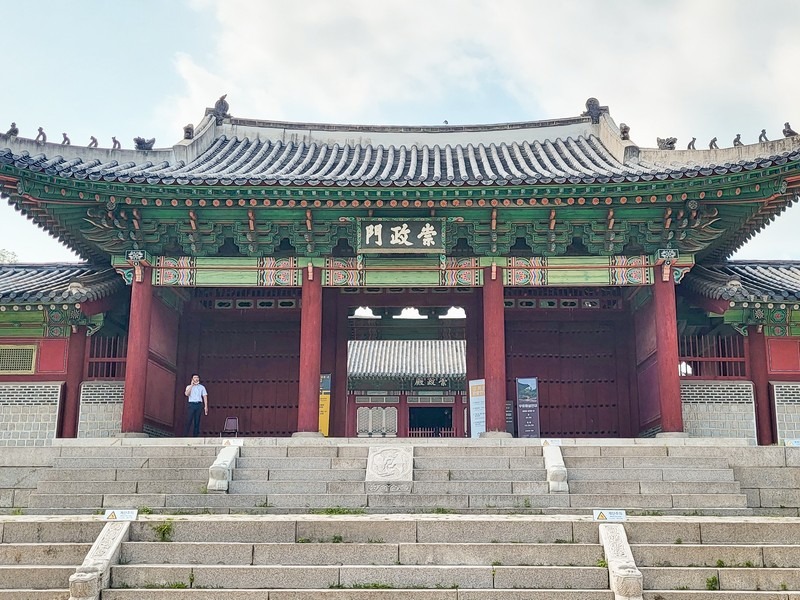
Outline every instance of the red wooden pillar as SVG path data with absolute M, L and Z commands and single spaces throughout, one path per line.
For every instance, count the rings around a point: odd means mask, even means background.
M 766 336 L 755 327 L 751 326 L 748 333 L 747 344 L 749 364 L 749 374 L 754 386 L 755 411 L 757 440 L 759 445 L 769 445 L 776 441 L 769 387 L 767 341 Z
M 149 358 L 151 312 L 153 298 L 151 268 L 142 266 L 141 271 L 141 281 L 135 278 L 132 286 L 127 353 L 125 387 L 123 401 L 122 424 L 122 433 L 143 433 L 148 358 Z
M 87 339 L 85 326 L 77 326 L 70 336 L 68 347 L 66 383 L 62 416 L 62 422 L 61 437 L 68 438 L 77 438 L 80 403 L 80 388 L 83 378 L 86 356 L 86 345 Z
M 679 353 L 676 308 L 675 283 L 670 273 L 666 282 L 662 280 L 660 269 L 657 269 L 657 275 L 653 290 L 654 312 L 656 323 L 656 337 L 659 402 L 661 415 L 662 432 L 683 432 L 679 368 Z
M 483 288 L 483 321 L 484 369 L 486 404 L 486 432 L 506 432 L 506 363 L 504 319 L 504 291 L 501 267 L 490 267 L 485 269 Z
M 300 348 L 300 364 L 297 432 L 319 432 L 319 394 L 321 359 L 322 316 L 322 298 L 321 271 L 316 268 L 311 270 L 303 269 Z

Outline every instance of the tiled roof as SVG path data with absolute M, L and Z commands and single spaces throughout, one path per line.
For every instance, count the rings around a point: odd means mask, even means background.
M 124 282 L 112 267 L 104 266 L 94 266 L 83 264 L 2 264 L 0 268 L 0 304 L 14 304 L 47 303 L 72 304 L 96 300 L 112 295 L 124 287 Z
M 684 283 L 689 289 L 703 296 L 717 300 L 726 300 L 738 302 L 751 301 L 780 301 L 795 302 L 800 301 L 800 261 L 734 261 L 715 265 L 697 265 L 687 274 Z
M 466 373 L 466 342 L 462 340 L 360 340 L 348 342 L 348 377 L 353 378 L 387 378 L 394 377 L 409 378 L 419 376 L 433 377 L 464 378 Z
M 336 126 L 296 123 L 277 123 L 236 120 L 231 124 L 205 127 L 209 134 L 201 140 L 191 140 L 180 153 L 172 149 L 149 151 L 82 149 L 51 144 L 36 145 L 33 141 L 0 135 L 0 162 L 47 175 L 83 180 L 164 185 L 310 185 L 337 186 L 459 186 L 629 182 L 692 178 L 753 170 L 800 159 L 799 144 L 782 140 L 717 151 L 660 151 L 640 149 L 630 142 L 620 143 L 615 127 L 590 123 L 588 118 L 575 118 L 549 122 L 439 128 Z

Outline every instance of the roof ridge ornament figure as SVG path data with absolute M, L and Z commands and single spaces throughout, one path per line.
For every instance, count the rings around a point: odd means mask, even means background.
M 47 142 L 47 138 L 46 134 L 43 129 L 43 127 L 39 127 L 38 129 L 38 133 L 35 139 L 35 142 L 38 143 L 43 144 Z
M 66 132 L 62 133 L 63 138 L 61 144 L 62 145 L 71 145 L 71 141 Z
M 741 134 L 737 133 L 733 141 L 733 145 L 734 147 L 743 146 L 743 144 L 741 140 Z
M 626 124 L 621 122 L 619 126 L 620 130 L 620 138 L 623 140 L 630 140 L 629 131 L 630 133 L 630 127 Z
M 223 94 L 217 101 L 214 106 L 213 110 L 211 114 L 215 117 L 216 121 L 216 125 L 222 125 L 223 119 L 228 118 L 231 116 L 228 112 L 229 108 L 229 104 L 226 100 L 227 94 Z
M 792 129 L 789 122 L 786 122 L 784 126 L 783 133 L 784 137 L 793 137 L 798 135 L 797 132 Z
M 147 140 L 141 137 L 137 137 L 133 139 L 135 146 L 135 150 L 145 151 L 152 150 L 155 142 L 155 137 Z
M 121 149 L 121 145 L 120 143 L 115 136 L 112 136 L 112 149 Z
M 687 146 L 687 150 L 693 150 L 697 149 L 695 147 L 696 137 L 692 137 L 692 138 L 688 145 Z
M 12 122 L 10 127 L 8 131 L 7 130 L 6 135 L 11 136 L 18 136 L 19 132 L 19 130 L 17 127 L 15 122 Z
M 676 143 L 678 139 L 674 137 L 660 138 L 657 137 L 657 144 L 659 149 L 664 150 L 675 150 Z
M 184 135 L 184 139 L 193 139 L 194 135 L 194 124 L 190 123 L 183 127 Z
M 758 139 L 759 143 L 767 142 L 769 141 L 766 134 L 766 129 L 762 129 Z
M 98 142 L 96 137 L 94 136 L 90 136 L 90 143 L 88 144 L 88 148 L 97 148 L 98 146 Z
M 608 106 L 601 106 L 598 100 L 591 96 L 585 103 L 586 111 L 581 114 L 581 116 L 587 116 L 591 117 L 591 122 L 594 124 L 598 124 L 601 115 L 609 112 Z
M 719 149 L 718 145 L 717 144 L 717 137 L 714 137 L 710 140 L 709 145 L 709 149 Z

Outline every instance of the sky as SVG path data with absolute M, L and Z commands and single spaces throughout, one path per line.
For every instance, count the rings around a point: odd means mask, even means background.
M 170 147 L 181 138 L 184 124 L 198 123 L 220 95 L 227 94 L 232 116 L 258 119 L 342 123 L 418 125 L 496 123 L 569 117 L 582 113 L 587 97 L 597 97 L 617 123 L 628 123 L 632 140 L 642 147 L 655 147 L 657 137 L 676 137 L 681 148 L 694 136 L 700 149 L 714 136 L 724 148 L 740 132 L 745 143 L 754 143 L 763 127 L 775 139 L 787 120 L 800 131 L 800 77 L 796 77 L 800 47 L 800 3 L 795 0 L 474 0 L 149 0 L 38 0 L 34 2 L 0 0 L 5 48 L 0 99 L 0 130 L 16 121 L 21 136 L 34 138 L 40 125 L 54 142 L 66 131 L 74 145 L 87 144 L 93 134 L 106 147 L 114 135 L 129 149 L 134 137 L 156 138 L 156 147 Z M 13 250 L 23 262 L 72 261 L 78 258 L 10 208 L 3 199 L 0 203 L 0 249 Z M 800 223 L 800 207 L 791 208 L 735 255 L 736 259 L 800 259 L 800 245 L 794 242 Z

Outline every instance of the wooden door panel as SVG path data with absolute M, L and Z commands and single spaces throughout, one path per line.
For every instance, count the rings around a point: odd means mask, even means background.
M 619 436 L 621 429 L 619 417 L 621 412 L 620 403 L 629 404 L 628 381 L 618 376 L 618 364 L 628 358 L 618 356 L 625 345 L 617 342 L 618 326 L 612 322 L 509 321 L 507 329 L 507 386 L 509 397 L 515 397 L 515 377 L 539 376 L 540 394 L 540 414 L 542 435 L 552 437 Z
M 299 374 L 299 322 L 274 322 L 262 323 L 229 321 L 222 323 L 209 322 L 201 325 L 202 329 L 197 370 L 208 389 L 212 409 L 203 426 L 204 433 L 215 435 L 221 430 L 226 416 L 239 416 L 240 435 L 276 436 L 289 435 L 296 430 L 297 408 L 297 393 Z

